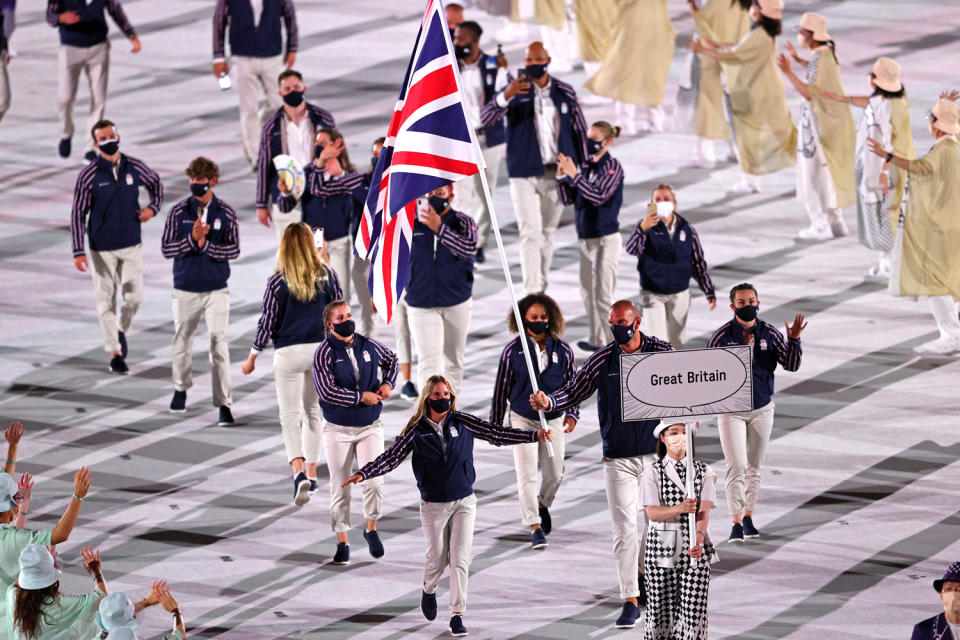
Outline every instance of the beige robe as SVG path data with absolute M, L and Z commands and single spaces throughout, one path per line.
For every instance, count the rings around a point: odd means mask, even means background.
M 911 160 L 916 159 L 914 143 L 910 126 L 909 103 L 906 97 L 890 99 L 891 111 L 891 127 L 892 131 L 891 142 L 893 153 L 899 157 Z M 897 172 L 897 179 L 890 210 L 891 220 L 891 227 L 896 235 L 902 199 L 905 187 L 907 171 L 896 167 L 891 168 Z
M 734 124 L 734 133 L 743 172 L 752 175 L 772 173 L 796 165 L 797 131 L 786 103 L 785 91 L 780 72 L 775 63 L 778 46 L 777 39 L 772 38 L 761 28 L 753 28 L 731 51 L 718 53 L 720 63 L 740 66 L 734 78 L 727 78 Z
M 602 65 L 595 75 L 588 80 L 585 87 L 593 93 L 626 103 L 654 106 L 662 104 L 671 61 L 674 55 L 676 34 L 670 22 L 667 10 L 667 0 L 617 0 L 617 10 L 614 23 L 613 40 Z
M 588 62 L 602 62 L 610 48 L 612 41 L 613 22 L 617 16 L 615 0 L 576 0 L 575 6 L 577 35 L 580 58 Z
M 928 154 L 921 158 L 910 162 L 908 198 L 902 234 L 896 245 L 902 245 L 897 273 L 891 277 L 890 290 L 893 295 L 908 296 L 938 296 L 949 295 L 960 301 L 960 179 L 960 145 L 955 136 L 945 136 L 938 140 Z
M 855 160 L 856 131 L 849 105 L 826 97 L 823 92 L 828 91 L 838 95 L 845 95 L 842 83 L 840 66 L 829 46 L 823 46 L 817 66 L 815 82 L 808 85 L 811 106 L 816 116 L 820 137 L 820 141 L 833 182 L 839 209 L 856 204 L 856 190 L 854 166 Z
M 537 24 L 558 30 L 563 30 L 566 25 L 566 9 L 564 0 L 534 0 L 534 14 L 532 20 Z M 511 19 L 519 22 L 523 21 L 519 13 L 518 3 L 515 1 L 512 5 Z
M 723 79 L 730 83 L 739 68 L 734 65 L 723 65 L 707 55 L 699 54 L 699 78 L 694 125 L 696 134 L 701 138 L 726 140 L 730 138 L 728 125 L 724 114 L 723 95 Z M 751 26 L 748 12 L 742 9 L 739 3 L 733 3 L 729 0 L 710 0 L 705 6 L 692 14 L 698 34 L 707 38 L 720 45 L 738 43 L 746 34 Z

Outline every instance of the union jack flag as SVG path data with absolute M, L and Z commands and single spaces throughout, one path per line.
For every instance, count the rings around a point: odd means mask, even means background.
M 386 140 L 371 178 L 371 184 L 355 240 L 355 252 L 371 261 L 369 284 L 376 308 L 388 323 L 406 284 L 413 227 L 416 215 L 417 199 L 438 188 L 477 173 L 483 166 L 482 156 L 478 153 L 461 101 L 459 72 L 441 0 L 429 0 L 386 136 Z

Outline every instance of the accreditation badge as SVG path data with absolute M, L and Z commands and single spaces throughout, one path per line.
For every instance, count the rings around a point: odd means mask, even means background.
M 451 425 L 449 428 L 450 436 L 453 438 L 458 437 L 458 433 L 457 429 L 453 426 Z

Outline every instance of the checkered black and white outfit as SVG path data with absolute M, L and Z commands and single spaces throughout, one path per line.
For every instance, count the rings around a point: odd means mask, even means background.
M 644 563 L 647 602 L 644 635 L 644 640 L 705 640 L 707 636 L 707 601 L 712 562 L 717 558 L 708 532 L 705 532 L 704 556 L 698 561 L 692 560 L 687 551 L 691 546 L 687 517 L 683 515 L 666 522 L 649 522 Z M 678 461 L 665 457 L 649 467 L 644 473 L 642 505 L 647 506 L 672 506 L 682 503 L 686 493 L 686 459 Z M 698 500 L 709 500 L 715 504 L 715 474 L 704 462 L 694 461 L 695 469 L 694 489 Z

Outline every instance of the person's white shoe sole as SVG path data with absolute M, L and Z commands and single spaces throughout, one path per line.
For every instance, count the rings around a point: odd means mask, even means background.
M 169 412 L 175 414 L 181 414 L 186 412 L 186 408 L 182 409 L 169 409 Z
M 811 241 L 823 241 L 832 239 L 835 237 L 829 229 L 816 230 L 808 228 L 798 231 L 797 237 L 802 240 Z
M 531 548 L 535 550 L 539 550 L 547 548 L 550 545 L 547 543 L 541 543 L 543 544 L 536 545 L 532 545 Z
M 625 624 L 615 624 L 614 627 L 618 629 L 631 629 L 635 627 L 637 623 L 635 623 L 627 625 Z
M 939 338 L 939 339 L 929 342 L 914 348 L 915 353 L 938 355 L 949 355 L 960 351 L 960 340 L 954 340 Z
M 741 183 L 734 186 L 729 191 L 736 194 L 752 194 L 761 192 L 759 186 L 750 185 L 746 185 Z
M 309 481 L 303 481 L 298 484 L 297 491 L 294 501 L 297 507 L 302 506 L 309 502 L 310 498 L 309 491 L 310 493 L 310 485 Z

